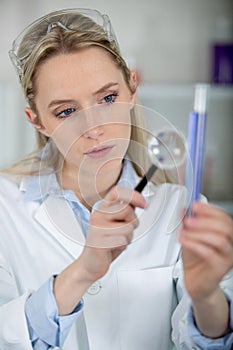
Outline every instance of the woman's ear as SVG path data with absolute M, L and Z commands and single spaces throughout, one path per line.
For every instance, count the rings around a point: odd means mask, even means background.
M 130 75 L 130 85 L 132 93 L 132 102 L 134 103 L 135 101 L 137 90 L 138 83 L 137 72 L 133 70 L 131 70 Z
M 39 118 L 35 112 L 29 107 L 25 107 L 25 109 L 24 110 L 28 120 L 31 122 L 38 131 L 47 136 L 49 136 L 46 131 L 44 126 L 41 123 Z

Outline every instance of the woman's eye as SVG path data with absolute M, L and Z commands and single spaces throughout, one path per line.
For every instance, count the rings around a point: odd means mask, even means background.
M 68 108 L 64 110 L 56 115 L 56 117 L 60 119 L 69 117 L 69 115 L 70 117 L 73 112 L 74 114 L 75 109 L 73 108 Z
M 108 95 L 104 97 L 101 101 L 101 103 L 111 103 L 115 102 L 116 98 L 118 95 L 115 93 Z

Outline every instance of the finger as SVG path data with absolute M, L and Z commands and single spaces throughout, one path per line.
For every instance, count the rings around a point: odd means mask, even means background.
M 203 234 L 208 231 L 217 233 L 221 236 L 222 235 L 226 236 L 229 240 L 231 240 L 233 245 L 233 223 L 227 220 L 220 219 L 215 217 L 212 218 L 208 217 L 188 217 L 183 220 L 183 226 L 187 231 L 190 230 L 198 232 L 202 232 Z
M 108 206 L 113 204 L 113 202 L 124 202 L 133 206 L 134 207 L 146 208 L 146 201 L 140 193 L 136 191 L 129 189 L 117 186 L 114 186 L 108 193 L 104 199 L 103 202 L 105 206 Z
M 121 206 L 123 206 L 123 209 L 112 215 L 111 213 L 108 218 L 108 219 L 112 221 L 120 222 L 125 223 L 130 223 L 132 224 L 134 229 L 139 226 L 139 221 L 137 216 L 135 213 L 134 209 L 130 205 L 126 205 L 122 204 Z
M 122 247 L 127 245 L 131 242 L 133 235 L 133 225 L 130 223 L 125 224 L 119 223 L 118 226 L 112 224 L 112 226 L 107 228 L 101 228 L 101 234 L 99 234 L 99 228 L 97 227 L 92 227 L 92 229 L 97 229 L 96 234 L 88 237 L 88 246 L 91 246 L 97 248 L 107 248 L 112 249 L 118 247 Z
M 124 203 L 117 203 L 117 204 L 110 206 L 104 209 L 104 212 L 102 209 L 102 213 L 106 214 L 106 215 L 105 219 L 108 221 L 114 221 L 131 222 L 133 223 L 135 228 L 137 227 L 139 222 L 134 210 L 132 206 Z
M 182 242 L 182 254 L 185 268 L 187 268 L 196 264 L 197 259 L 201 259 L 202 262 L 205 262 L 206 266 L 210 266 L 214 268 L 215 274 L 220 275 L 223 277 L 227 271 L 229 271 L 233 266 L 233 261 L 232 256 L 227 257 L 229 258 L 224 257 L 220 254 L 216 254 L 216 251 L 209 246 L 201 244 L 193 241 L 186 240 Z M 204 265 L 200 264 L 197 264 L 197 270 L 199 265 L 200 270 L 199 273 L 204 272 Z M 190 261 L 189 257 L 190 253 L 192 257 Z
M 218 207 L 208 203 L 204 203 L 200 201 L 199 201 L 192 203 L 192 211 L 195 215 L 200 216 L 204 216 L 215 217 L 220 219 L 223 218 L 228 221 L 232 221 L 232 220 L 228 214 L 222 209 Z
M 204 234 L 201 232 L 195 232 L 183 230 L 181 230 L 179 238 L 181 244 L 188 242 L 193 243 L 197 243 L 204 246 L 208 247 L 213 250 L 215 250 L 216 253 L 226 257 L 231 256 L 233 260 L 233 243 L 228 238 L 226 235 L 219 235 L 218 233 L 208 232 L 208 231 Z
M 118 240 L 118 238 L 120 242 L 122 239 L 122 245 L 126 245 L 130 244 L 133 237 L 133 234 L 134 228 L 132 224 L 133 223 L 128 223 L 121 226 L 120 229 L 115 230 L 113 234 L 111 234 L 111 230 L 108 235 L 112 235 L 111 236 L 114 242 Z M 120 244 L 116 245 L 119 246 Z
M 100 230 L 104 233 L 107 232 L 115 233 L 114 232 L 115 229 L 115 232 L 119 232 L 120 229 L 124 230 L 124 227 L 132 227 L 132 231 L 139 226 L 139 221 L 136 215 L 133 217 L 135 218 L 128 221 L 124 221 L 120 219 L 116 219 L 116 217 L 106 220 L 101 220 L 101 218 L 97 220 L 91 220 L 89 225 L 89 229 Z

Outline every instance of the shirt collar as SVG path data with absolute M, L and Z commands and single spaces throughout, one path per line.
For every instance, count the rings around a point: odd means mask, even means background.
M 55 174 L 53 173 L 49 173 L 51 174 L 37 175 L 32 175 L 26 178 L 22 183 L 20 188 L 23 193 L 24 191 L 24 200 L 27 201 L 41 201 L 46 197 L 49 195 L 55 195 L 62 196 L 63 192 L 59 185 Z
M 23 180 L 20 188 L 24 195 L 24 201 L 37 201 L 42 202 L 44 198 L 45 198 L 49 195 L 53 195 L 63 197 L 71 201 L 77 202 L 78 200 L 76 196 L 72 190 L 64 190 L 60 187 L 55 173 L 49 173 L 51 174 L 39 175 L 32 175 Z M 117 184 L 122 187 L 125 187 L 133 189 L 136 184 L 136 178 L 134 169 L 130 160 L 126 158 L 124 161 L 123 166 L 122 172 Z

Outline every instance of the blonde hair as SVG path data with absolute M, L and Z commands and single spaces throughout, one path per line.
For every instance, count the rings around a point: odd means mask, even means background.
M 47 33 L 48 27 L 50 24 L 49 19 L 40 23 L 25 35 L 22 41 L 17 54 L 20 57 L 25 57 L 20 78 L 20 82 L 22 86 L 26 100 L 34 112 L 38 115 L 35 102 L 36 90 L 36 82 L 38 69 L 41 64 L 50 58 L 60 54 L 74 53 L 78 50 L 92 46 L 97 46 L 106 50 L 112 58 L 114 63 L 121 71 L 129 90 L 133 94 L 137 88 L 136 83 L 132 80 L 130 71 L 119 50 L 118 43 L 114 40 L 110 40 L 103 28 L 88 17 L 80 13 L 63 13 L 56 16 L 56 21 L 63 24 L 65 29 L 58 25 L 53 27 L 51 31 Z M 8 173 L 28 175 L 57 171 L 60 163 L 60 155 L 58 150 L 51 140 L 36 129 L 37 149 L 7 170 Z M 144 131 L 143 118 L 137 114 L 137 108 L 133 108 L 131 112 L 132 124 L 131 141 L 128 152 L 133 162 L 135 169 L 139 176 L 143 176 L 149 165 L 148 155 L 145 151 L 146 141 L 147 136 Z M 156 173 L 156 182 L 167 182 L 168 178 L 164 172 Z M 48 140 L 51 145 L 50 150 L 42 159 L 40 153 L 48 143 Z M 138 151 L 138 145 L 143 146 Z M 135 152 L 138 157 L 134 159 Z M 31 54 L 27 55 L 28 51 Z

